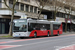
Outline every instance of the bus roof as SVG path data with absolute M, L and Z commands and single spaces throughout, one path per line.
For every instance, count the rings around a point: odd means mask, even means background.
M 51 23 L 56 24 L 61 24 L 63 22 L 58 21 L 54 21 L 42 20 L 38 20 L 28 19 L 27 18 L 28 22 L 33 23 L 38 23 L 49 24 Z M 25 19 L 14 19 L 17 20 L 27 20 Z
M 51 23 L 56 24 L 61 24 L 63 22 L 57 21 L 53 21 L 41 20 L 28 20 L 28 22 L 33 23 L 38 23 L 49 24 Z
M 57 21 L 49 21 L 52 22 L 54 24 L 61 24 L 63 22 Z
M 33 23 L 41 23 L 46 24 L 50 24 L 50 22 L 46 20 L 28 20 L 28 22 Z

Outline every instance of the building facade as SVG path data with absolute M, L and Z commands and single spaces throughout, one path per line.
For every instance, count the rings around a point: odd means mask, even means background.
M 27 18 L 32 18 L 37 19 L 38 13 L 38 8 L 34 0 L 34 3 L 33 0 L 18 0 L 18 1 L 15 6 L 14 17 L 14 19 L 25 18 L 26 18 L 27 15 Z M 10 23 L 12 13 L 11 10 L 8 9 L 3 2 L 5 1 L 1 0 L 0 1 L 0 34 L 8 34 L 9 30 L 9 21 Z M 13 4 L 13 0 L 7 0 L 6 2 L 9 7 L 12 8 Z M 43 19 L 43 15 L 41 15 L 41 19 Z
M 37 2 L 36 4 L 36 0 L 18 0 L 18 1 L 15 6 L 14 17 L 14 19 L 26 18 L 30 18 L 37 19 L 39 14 L 38 15 L 39 9 L 39 7 L 37 3 L 41 4 L 37 1 Z M 11 10 L 8 9 L 3 2 L 5 1 L 1 0 L 0 1 L 0 34 L 8 34 L 9 30 L 9 21 L 10 23 L 12 13 Z M 55 8 L 54 10 L 54 5 L 49 6 L 51 5 L 46 5 L 43 9 L 42 13 L 41 11 L 40 19 L 45 19 L 45 18 L 48 20 L 53 20 L 54 18 L 54 14 Z M 62 9 L 60 10 L 58 10 L 56 17 L 56 21 L 61 21 L 63 24 L 63 31 L 65 28 L 65 24 L 66 18 L 68 15 L 68 13 L 64 13 L 66 12 Z M 73 11 L 71 7 L 72 12 L 71 13 L 69 16 L 68 25 L 68 29 L 66 30 L 70 30 L 72 27 L 69 26 L 73 25 L 74 25 L 74 20 L 72 19 L 75 19 L 75 12 L 74 9 Z M 7 0 L 6 2 L 9 7 L 12 8 L 13 4 L 13 0 Z M 67 3 L 65 7 L 65 8 L 67 11 L 69 6 Z M 61 0 L 56 0 L 60 3 L 62 4 L 66 4 L 65 3 L 62 3 Z M 61 8 L 61 6 L 58 7 Z M 51 2 L 51 4 L 52 4 L 52 3 Z M 53 4 L 54 4 L 54 3 L 53 2 Z M 46 16 L 47 16 L 48 17 L 46 17 Z M 73 27 L 74 27 L 75 26 L 73 26 Z
M 75 5 L 74 7 L 75 3 L 74 5 L 75 2 L 67 0 L 54 0 L 56 1 L 52 0 L 54 1 L 50 0 L 53 1 L 49 4 L 51 5 L 47 5 L 45 6 L 43 12 L 42 10 L 42 14 L 46 14 L 47 16 L 47 20 L 54 20 L 55 10 L 57 11 L 56 16 L 56 21 L 61 21 L 63 24 L 63 31 L 65 31 L 66 22 L 66 20 L 68 24 L 67 25 L 67 31 L 75 31 L 75 23 L 73 23 L 75 18 Z M 68 22 L 67 20 L 68 18 Z

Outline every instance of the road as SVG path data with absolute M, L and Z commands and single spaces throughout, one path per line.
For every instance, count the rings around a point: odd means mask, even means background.
M 20 39 L 0 39 L 0 50 L 55 50 L 61 48 L 65 46 L 74 45 L 75 43 L 75 34 L 69 35 L 71 34 L 67 35 L 62 35 L 58 36 L 46 37 L 30 38 Z

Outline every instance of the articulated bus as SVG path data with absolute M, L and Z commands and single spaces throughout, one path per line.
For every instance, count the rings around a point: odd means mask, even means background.
M 31 37 L 44 36 L 48 36 L 49 37 L 51 35 L 58 35 L 62 34 L 62 22 L 52 21 L 43 20 L 39 20 L 25 19 L 16 19 L 12 21 L 14 22 L 13 26 L 13 37 L 21 37 L 19 38 L 27 37 Z

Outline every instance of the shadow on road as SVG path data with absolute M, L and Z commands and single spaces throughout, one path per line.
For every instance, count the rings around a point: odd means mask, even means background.
M 12 38 L 15 39 L 36 39 L 33 37 L 25 37 L 21 38 L 17 37 L 19 38 Z M 39 37 L 35 37 L 38 38 L 46 38 L 47 36 L 37 36 Z M 53 36 L 48 36 L 50 37 L 57 37 L 55 35 Z

